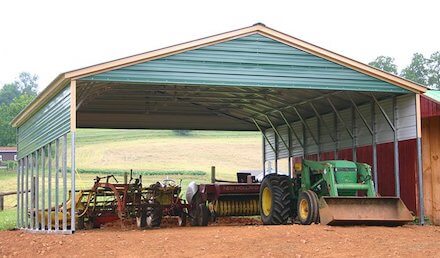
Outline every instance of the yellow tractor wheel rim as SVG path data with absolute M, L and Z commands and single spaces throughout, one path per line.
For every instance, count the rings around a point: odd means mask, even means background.
M 301 214 L 299 214 L 301 218 L 305 219 L 307 218 L 309 213 L 308 202 L 304 199 L 303 198 L 300 202 L 299 209 L 300 207 L 299 212 Z
M 265 216 L 269 216 L 271 212 L 272 204 L 272 195 L 271 190 L 267 187 L 266 186 L 263 190 L 262 197 L 262 209 L 263 213 Z

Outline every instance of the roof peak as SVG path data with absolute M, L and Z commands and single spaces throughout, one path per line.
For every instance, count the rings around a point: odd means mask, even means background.
M 267 26 L 263 23 L 259 22 L 256 23 L 252 26 L 261 26 L 265 27 Z

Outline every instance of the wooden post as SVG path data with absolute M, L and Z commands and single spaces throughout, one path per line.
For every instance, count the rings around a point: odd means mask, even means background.
M 126 172 L 124 172 L 124 184 L 127 184 L 128 182 L 128 173 Z
M 0 194 L 0 211 L 3 211 L 4 209 L 4 195 L 2 194 Z
M 216 181 L 216 175 L 215 166 L 211 166 L 211 183 L 215 183 Z

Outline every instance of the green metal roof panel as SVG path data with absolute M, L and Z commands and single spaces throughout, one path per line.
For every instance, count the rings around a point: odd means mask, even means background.
M 424 95 L 440 103 L 440 90 L 429 90 L 425 92 Z
M 211 85 L 228 86 L 254 86 L 288 88 L 363 91 L 406 93 L 407 90 L 324 59 L 258 34 L 252 35 L 200 48 L 142 63 L 86 77 L 80 80 L 97 81 L 126 82 L 161 84 Z
M 21 158 L 31 153 L 52 141 L 62 136 L 70 131 L 70 86 L 68 86 L 59 93 L 55 97 L 28 120 L 23 125 L 18 128 L 18 158 Z

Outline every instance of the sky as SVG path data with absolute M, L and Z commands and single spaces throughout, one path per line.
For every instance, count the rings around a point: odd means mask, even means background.
M 20 72 L 26 71 L 39 76 L 40 91 L 46 87 L 58 74 L 71 70 L 200 38 L 248 26 L 260 22 L 270 27 L 319 46 L 365 63 L 370 62 L 380 55 L 393 56 L 400 70 L 409 64 L 413 53 L 418 52 L 427 55 L 440 50 L 440 1 L 396 1 L 392 0 L 346 1 L 276 1 L 238 1 L 195 1 L 189 0 L 181 1 L 113 1 L 87 0 L 63 1 L 31 0 L 0 1 L 0 87 L 5 83 L 14 81 Z

